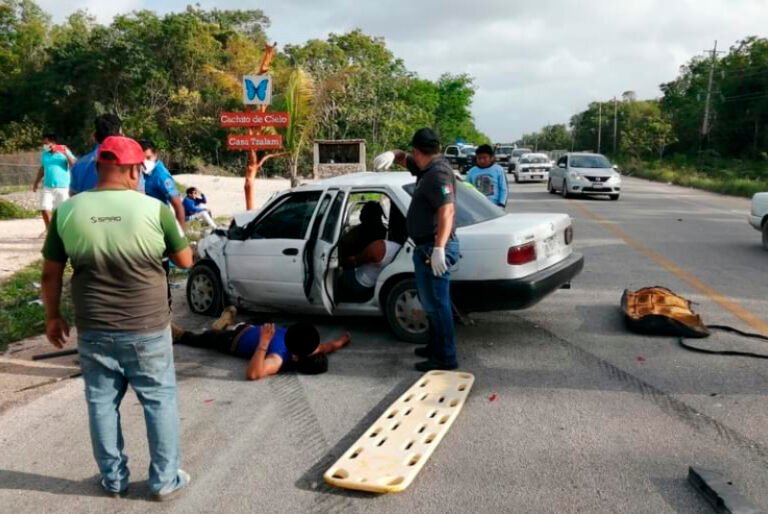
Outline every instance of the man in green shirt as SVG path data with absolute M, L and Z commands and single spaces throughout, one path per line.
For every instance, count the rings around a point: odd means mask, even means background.
M 61 348 L 69 339 L 69 329 L 59 310 L 64 267 L 69 260 L 74 270 L 71 284 L 78 338 L 78 349 L 85 387 L 93 452 L 101 473 L 101 485 L 110 495 L 123 495 L 128 488 L 129 474 L 120 424 L 119 407 L 128 385 L 133 388 L 144 409 L 150 455 L 149 486 L 154 499 L 164 501 L 178 496 L 191 479 L 180 467 L 178 408 L 165 274 L 160 261 L 166 251 L 177 266 L 188 269 L 192 264 L 192 252 L 169 207 L 136 191 L 144 157 L 140 145 L 135 140 L 113 135 L 104 140 L 97 154 L 98 183 L 96 188 L 82 193 L 65 202 L 54 212 L 43 250 L 44 262 L 42 284 L 46 315 L 46 334 L 51 344 Z

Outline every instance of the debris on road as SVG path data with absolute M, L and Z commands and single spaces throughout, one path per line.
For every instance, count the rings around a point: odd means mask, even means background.
M 497 400 L 498 396 L 495 392 L 488 397 L 488 401 L 491 402 L 493 402 Z

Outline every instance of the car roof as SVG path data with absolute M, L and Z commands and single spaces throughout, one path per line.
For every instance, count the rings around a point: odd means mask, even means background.
M 599 156 L 606 157 L 602 154 L 590 152 L 570 152 L 566 154 L 569 156 Z
M 379 186 L 402 186 L 415 181 L 415 177 L 405 170 L 404 172 L 360 172 L 351 174 L 343 175 L 321 180 L 296 189 L 305 188 L 312 189 L 319 187 L 337 186 L 342 187 Z
M 537 156 L 549 158 L 547 154 L 543 153 L 535 152 L 530 152 L 525 154 L 524 154 L 520 157 Z

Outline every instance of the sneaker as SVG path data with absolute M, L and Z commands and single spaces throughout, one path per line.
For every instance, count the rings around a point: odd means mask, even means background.
M 457 369 L 459 364 L 454 364 L 448 365 L 444 364 L 431 360 L 427 360 L 415 364 L 415 370 L 423 372 L 427 372 L 435 370 L 444 370 L 448 371 Z
M 184 493 L 186 488 L 191 483 L 191 476 L 183 470 L 179 469 L 178 474 L 180 485 L 175 489 L 167 493 L 154 493 L 151 495 L 151 499 L 158 502 L 172 501 L 178 498 Z
M 237 308 L 234 306 L 227 306 L 223 311 L 221 315 L 217 320 L 212 323 L 211 328 L 214 330 L 224 330 L 228 327 L 234 324 L 237 314 Z
M 429 350 L 429 345 L 424 345 L 426 346 L 421 346 L 414 349 L 414 354 L 418 357 L 424 358 L 428 358 L 432 355 L 431 354 Z
M 128 487 L 127 487 L 121 491 L 113 491 L 106 488 L 104 480 L 100 478 L 99 484 L 102 490 L 106 496 L 117 499 L 126 497 L 128 493 Z
M 172 323 L 171 326 L 172 336 L 172 340 L 174 343 L 183 336 L 183 335 L 186 331 L 182 328 Z

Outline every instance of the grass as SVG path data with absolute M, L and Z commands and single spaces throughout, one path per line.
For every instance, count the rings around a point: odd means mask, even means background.
M 30 185 L 6 185 L 4 186 L 0 186 L 0 195 L 5 194 L 13 193 L 24 192 L 30 191 Z
M 768 191 L 768 164 L 763 162 L 717 159 L 697 161 L 683 157 L 675 157 L 669 160 L 659 161 L 628 161 L 621 166 L 624 173 L 642 178 L 729 195 L 749 198 L 756 193 Z
M 45 315 L 43 305 L 38 301 L 41 297 L 40 287 L 42 267 L 42 261 L 40 260 L 18 271 L 0 284 L 0 352 L 4 351 L 9 343 L 40 334 L 45 333 Z M 71 274 L 69 266 L 65 272 L 65 283 L 62 295 L 62 313 L 71 325 L 74 319 L 69 284 Z
M 11 202 L 1 199 L 0 200 L 0 220 L 8 220 L 30 218 L 34 218 L 38 216 L 37 212 L 25 209 Z

